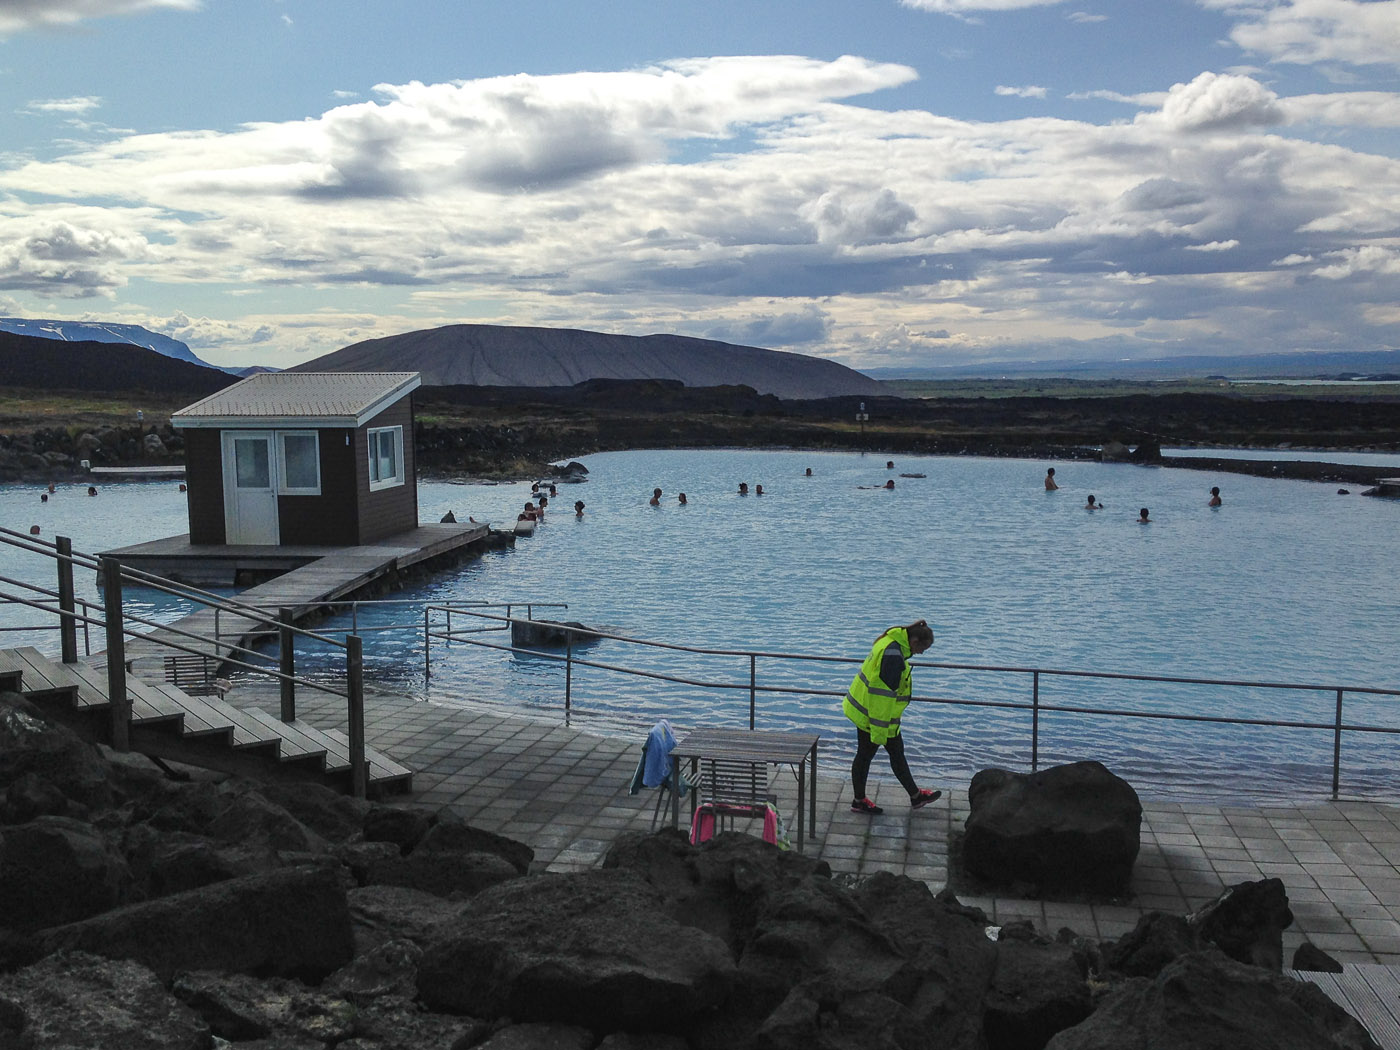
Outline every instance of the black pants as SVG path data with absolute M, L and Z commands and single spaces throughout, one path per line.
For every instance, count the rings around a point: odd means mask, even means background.
M 851 779 L 853 787 L 853 798 L 858 800 L 865 797 L 868 774 L 872 759 L 881 746 L 873 741 L 868 732 L 858 729 L 858 744 L 851 771 Z M 902 736 L 896 735 L 887 739 L 884 745 L 893 773 L 912 798 L 918 794 L 919 789 L 910 771 L 905 754 Z

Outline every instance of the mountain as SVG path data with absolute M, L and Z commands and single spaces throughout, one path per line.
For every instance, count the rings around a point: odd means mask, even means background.
M 18 318 L 0 318 L 0 332 L 68 342 L 84 341 L 88 342 L 130 344 L 181 361 L 207 368 L 217 368 L 195 356 L 185 343 L 150 331 L 138 325 Z
M 236 377 L 218 368 L 177 360 L 143 347 L 85 340 L 57 342 L 54 338 L 15 334 L 0 329 L 0 386 L 41 390 L 136 391 L 188 394 L 196 397 L 212 393 L 237 381 Z
M 418 331 L 361 342 L 295 367 L 290 371 L 418 371 L 428 386 L 472 385 L 476 386 L 563 387 L 594 379 L 670 379 L 694 388 L 741 384 L 788 400 L 882 392 L 879 382 L 835 362 L 799 354 L 674 335 L 629 336 L 568 329 L 465 324 Z

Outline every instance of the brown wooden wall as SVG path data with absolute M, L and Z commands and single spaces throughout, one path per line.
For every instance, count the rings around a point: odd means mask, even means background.
M 226 540 L 222 470 L 221 432 L 213 429 L 189 428 L 182 431 L 186 457 L 186 477 L 190 540 L 192 544 L 224 544 Z
M 356 431 L 355 440 L 356 451 L 357 490 L 360 494 L 357 543 L 368 543 L 385 536 L 417 527 L 416 455 L 413 445 L 414 429 L 414 413 L 411 395 L 389 407 Z M 396 425 L 403 426 L 404 485 L 370 492 L 367 430 Z
M 321 495 L 278 495 L 279 541 L 285 545 L 354 545 L 359 542 L 357 525 L 359 510 L 355 464 L 355 431 L 349 428 L 321 428 L 317 430 L 321 477 Z

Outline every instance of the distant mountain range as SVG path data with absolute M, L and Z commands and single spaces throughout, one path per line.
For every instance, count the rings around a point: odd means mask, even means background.
M 688 387 L 741 385 L 788 400 L 885 393 L 879 381 L 833 361 L 804 355 L 676 335 L 629 336 L 570 329 L 464 324 L 413 332 L 361 342 L 295 367 L 291 371 L 420 371 L 424 386 L 569 387 L 589 379 L 676 380 Z
M 4 317 L 0 317 L 0 332 L 66 342 L 120 343 L 143 348 L 173 359 L 238 375 L 248 374 L 249 370 L 222 368 L 201 360 L 181 341 L 153 332 L 139 325 Z
M 237 377 L 217 368 L 173 358 L 150 349 L 128 344 L 85 340 L 60 342 L 50 337 L 22 335 L 0 330 L 0 386 L 49 391 L 60 390 L 98 391 L 111 393 L 133 391 L 188 394 L 197 397 L 212 393 L 237 381 Z
M 1400 379 L 1400 350 L 1378 351 L 1326 351 L 1235 356 L 1190 356 L 1133 361 L 1111 360 L 1081 360 L 1009 361 L 992 364 L 867 369 L 867 374 L 883 380 L 904 379 L 945 380 L 967 378 L 1064 377 L 1090 379 L 1164 379 L 1220 376 L 1231 379 L 1290 378 Z

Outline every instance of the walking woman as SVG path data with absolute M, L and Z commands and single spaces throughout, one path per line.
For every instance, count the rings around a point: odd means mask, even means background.
M 851 771 L 852 789 L 851 811 L 874 815 L 884 811 L 866 796 L 866 785 L 871 761 L 881 745 L 885 748 L 893 773 L 909 795 L 911 808 L 918 809 L 938 799 L 941 791 L 919 788 L 909 769 L 900 732 L 901 716 L 912 694 L 911 656 L 923 653 L 933 645 L 934 633 L 923 619 L 907 626 L 890 628 L 879 637 L 853 680 L 843 703 L 843 713 L 856 725 L 858 736 L 857 748 Z

